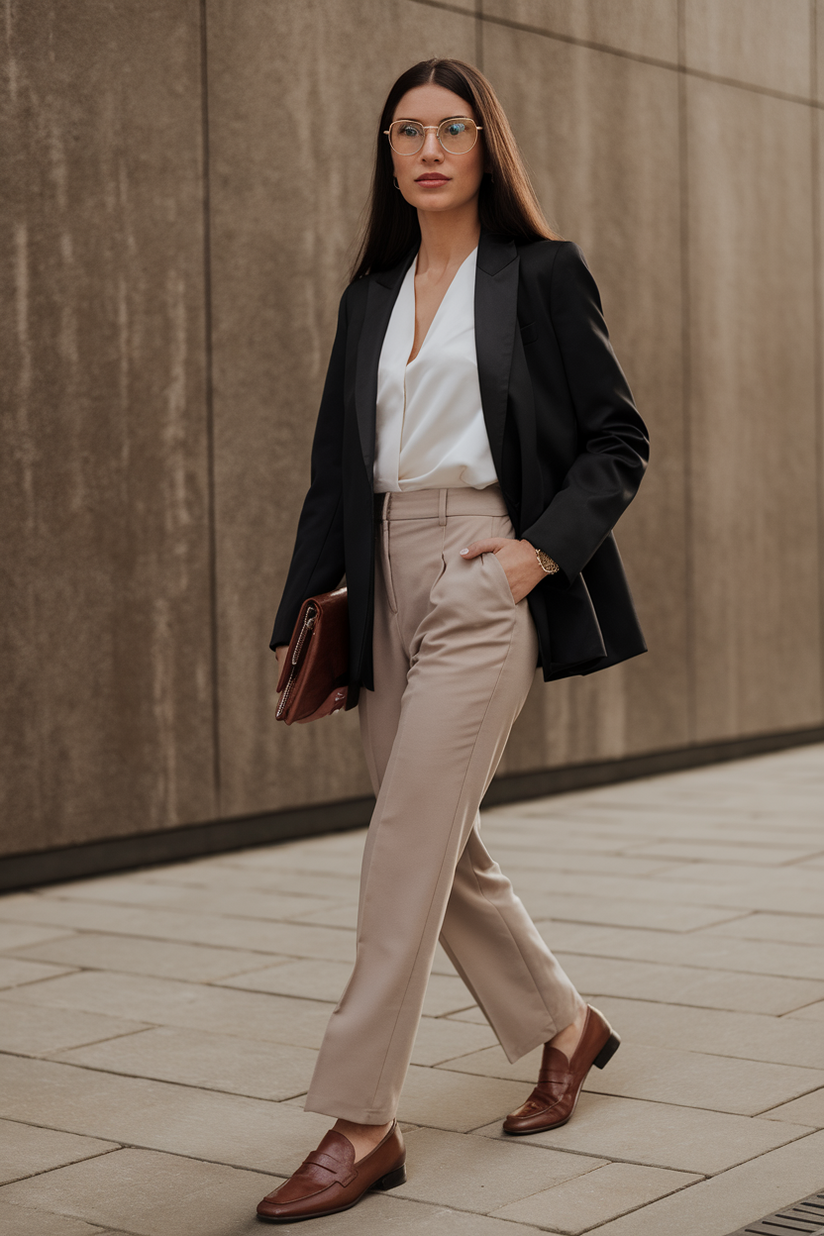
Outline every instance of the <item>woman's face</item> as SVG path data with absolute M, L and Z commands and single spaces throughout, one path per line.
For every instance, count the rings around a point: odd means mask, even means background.
M 414 155 L 405 155 L 392 151 L 394 170 L 400 190 L 407 202 L 418 210 L 438 212 L 447 211 L 464 206 L 478 196 L 484 171 L 485 158 L 482 132 L 471 151 L 454 154 L 443 149 L 435 130 L 426 131 L 423 147 Z M 402 97 L 393 115 L 393 120 L 414 120 L 425 126 L 438 126 L 443 120 L 459 117 L 477 118 L 469 104 L 453 92 L 433 83 L 413 88 Z

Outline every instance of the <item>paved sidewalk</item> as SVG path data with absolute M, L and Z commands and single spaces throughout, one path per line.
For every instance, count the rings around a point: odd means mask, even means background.
M 484 835 L 571 976 L 623 1035 L 623 1047 L 604 1072 L 593 1071 L 573 1122 L 553 1134 L 506 1140 L 499 1132 L 501 1116 L 525 1099 L 537 1074 L 538 1052 L 511 1067 L 443 954 L 438 957 L 401 1109 L 410 1159 L 408 1184 L 334 1217 L 278 1230 L 339 1236 L 523 1236 L 541 1231 L 633 1236 L 722 1236 L 824 1186 L 824 745 L 712 768 L 499 808 L 485 813 Z M 255 1204 L 313 1148 L 330 1122 L 301 1106 L 327 1017 L 347 977 L 352 956 L 362 831 L 248 851 L 0 897 L 0 1232 L 5 1236 L 88 1236 L 101 1232 L 162 1236 L 234 1236 L 266 1230 L 253 1219 Z

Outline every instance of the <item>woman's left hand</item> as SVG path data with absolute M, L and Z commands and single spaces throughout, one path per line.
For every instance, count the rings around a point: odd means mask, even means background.
M 520 602 L 546 575 L 537 559 L 535 549 L 529 541 L 503 538 L 490 538 L 471 543 L 467 548 L 461 551 L 461 556 L 468 559 L 490 552 L 495 553 L 505 572 L 515 603 Z

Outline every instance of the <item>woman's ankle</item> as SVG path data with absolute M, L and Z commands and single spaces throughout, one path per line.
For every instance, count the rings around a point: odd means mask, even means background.
M 566 1054 L 569 1059 L 574 1051 L 581 1037 L 586 1019 L 588 1007 L 585 1001 L 581 1000 L 576 1010 L 575 1016 L 572 1022 L 560 1031 L 549 1041 L 551 1045 Z
M 383 1139 L 392 1128 L 393 1120 L 381 1125 L 376 1125 L 354 1122 L 342 1119 L 338 1119 L 333 1127 L 335 1131 L 340 1133 L 351 1142 L 355 1150 L 355 1162 L 359 1161 L 374 1149 Z

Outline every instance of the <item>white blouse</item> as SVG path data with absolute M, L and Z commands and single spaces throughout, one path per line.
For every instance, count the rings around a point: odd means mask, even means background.
M 484 422 L 478 375 L 474 325 L 476 249 L 462 263 L 447 290 L 415 359 L 406 364 L 415 340 L 415 298 L 414 281 L 417 259 L 411 264 L 394 305 L 379 359 L 377 396 L 376 453 L 373 471 L 373 488 L 376 493 L 451 487 L 483 488 L 498 482 Z

